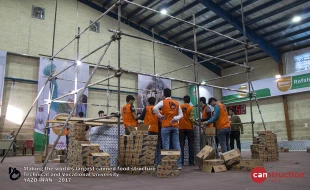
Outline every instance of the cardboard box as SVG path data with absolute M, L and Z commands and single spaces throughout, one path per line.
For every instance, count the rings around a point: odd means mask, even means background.
M 161 165 L 164 166 L 176 166 L 177 164 L 177 160 L 162 160 Z
M 255 168 L 255 167 L 259 166 L 263 167 L 263 161 L 259 159 L 244 159 L 240 161 L 240 166 L 245 167 Z
M 198 158 L 197 160 L 200 165 L 203 164 L 203 160 L 211 159 L 215 159 L 216 154 L 215 153 L 215 152 L 212 147 L 208 146 L 205 146 L 196 156 Z
M 241 156 L 240 151 L 237 149 L 233 149 L 235 150 L 231 150 L 222 154 L 221 157 L 225 162 L 235 158 L 237 158 Z
M 34 156 L 35 164 L 37 162 L 41 162 L 41 163 L 45 160 L 45 156 L 41 155 L 36 155 Z
M 133 148 L 140 151 L 144 151 L 151 150 L 155 151 L 156 149 L 156 145 L 147 145 L 138 144 L 137 146 L 136 144 Z
M 227 170 L 226 166 L 224 165 L 219 165 L 209 166 L 203 165 L 201 169 L 202 172 L 206 172 L 210 173 L 214 172 L 215 173 L 222 172 L 226 172 Z
M 143 145 L 155 145 L 156 147 L 157 143 L 157 140 L 149 140 L 147 141 L 143 141 Z
M 223 165 L 224 164 L 224 160 L 218 159 L 212 159 L 210 160 L 205 160 L 203 161 L 203 165 L 208 166 Z
M 230 170 L 235 171 L 240 171 L 240 164 L 234 164 L 230 166 Z
M 158 138 L 158 135 L 143 135 L 143 139 L 144 141 L 151 140 L 156 140 L 157 142 Z
M 240 163 L 241 157 L 241 156 L 234 158 L 227 161 L 225 161 L 225 165 L 227 166 L 231 166 L 232 164 L 236 164 Z
M 153 159 L 154 161 L 155 155 L 156 154 L 148 154 L 144 155 L 139 155 L 139 160 L 148 160 Z
M 162 160 L 177 160 L 180 156 L 180 151 L 178 150 L 161 150 L 161 154 Z
M 240 171 L 247 172 L 252 171 L 253 168 L 251 167 L 240 166 Z
M 206 136 L 216 136 L 216 131 L 215 127 L 208 127 L 210 128 L 206 128 L 205 131 Z

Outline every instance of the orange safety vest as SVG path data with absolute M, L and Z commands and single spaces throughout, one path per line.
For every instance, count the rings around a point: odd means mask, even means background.
M 130 126 L 137 127 L 138 125 L 138 121 L 133 118 L 131 108 L 131 104 L 126 104 L 122 109 L 122 115 L 123 121 L 125 128 L 130 127 Z
M 65 134 L 67 137 L 69 133 L 69 129 L 65 129 Z
M 180 119 L 179 125 L 179 129 L 191 130 L 193 129 L 193 125 L 190 120 L 190 116 L 192 109 L 193 111 L 193 106 L 192 106 L 188 104 L 181 104 L 180 106 L 182 110 L 183 114 L 183 118 Z
M 216 127 L 218 130 L 226 128 L 230 128 L 230 121 L 229 119 L 227 110 L 225 105 L 221 103 L 216 104 L 220 107 L 220 113 L 218 118 L 216 122 Z
M 211 112 L 211 109 L 206 105 L 203 110 L 202 115 L 202 119 L 204 119 L 208 118 L 207 111 L 207 109 L 209 109 L 211 114 L 211 118 L 213 116 L 213 112 Z M 207 128 L 209 128 L 214 127 L 213 123 L 209 123 L 207 126 Z
M 166 118 L 162 120 L 162 127 L 178 127 L 179 125 L 177 121 L 172 124 L 170 122 L 173 118 L 173 117 L 178 115 L 179 114 L 178 112 L 179 108 L 179 104 L 178 102 L 171 99 L 165 99 L 164 101 L 163 99 L 162 115 L 165 116 L 166 116 Z
M 153 110 L 154 105 L 150 105 L 152 106 L 147 106 L 145 107 L 146 111 L 144 119 L 144 124 L 146 125 L 150 125 L 149 131 L 151 132 L 155 132 L 158 133 L 158 117 L 154 111 Z

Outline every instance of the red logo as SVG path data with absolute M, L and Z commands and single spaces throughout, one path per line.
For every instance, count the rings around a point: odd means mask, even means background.
M 257 167 L 253 169 L 251 173 L 251 177 L 254 182 L 257 183 L 262 183 L 266 180 L 268 175 L 266 171 L 263 167 Z

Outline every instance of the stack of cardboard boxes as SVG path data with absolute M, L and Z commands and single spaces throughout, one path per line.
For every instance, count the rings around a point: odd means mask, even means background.
M 276 134 L 272 133 L 272 131 L 259 131 L 257 132 L 259 136 L 260 137 L 255 137 L 253 140 L 253 145 L 251 145 L 252 160 L 253 159 L 260 159 L 264 161 L 265 162 L 269 162 L 278 161 L 279 159 L 279 153 Z
M 86 171 L 87 171 L 87 161 L 89 160 L 88 156 L 92 155 L 92 153 L 99 153 L 99 144 L 90 144 L 90 142 L 86 140 L 85 135 L 86 134 L 85 130 L 86 126 L 83 124 L 76 123 L 78 124 L 73 125 L 69 130 L 69 143 L 68 148 L 67 161 L 68 167 L 72 168 L 71 172 L 74 173 L 82 173 Z
M 113 171 L 111 170 L 113 169 L 110 165 L 110 154 L 106 153 L 92 153 L 88 156 L 87 157 L 86 166 L 92 169 L 89 170 L 90 177 L 101 177 L 108 176 L 105 174 L 112 174 Z
M 157 135 L 148 135 L 148 131 L 134 131 L 129 135 L 121 136 L 120 141 L 120 153 L 119 162 L 121 167 L 126 167 L 130 169 L 126 170 L 125 169 L 125 173 L 132 174 L 152 174 L 155 172 L 150 168 L 154 168 L 155 151 L 156 149 L 158 137 Z M 138 168 L 149 168 L 144 170 Z
M 208 173 L 215 172 L 223 172 L 228 170 L 224 164 L 224 160 L 219 159 L 215 159 L 216 155 L 216 154 L 212 147 L 208 146 L 206 146 L 196 155 L 197 159 L 197 162 L 199 166 L 199 169 L 203 172 L 210 172 Z
M 158 165 L 157 168 L 157 177 L 162 178 L 169 178 L 174 177 L 179 175 L 179 170 L 177 170 L 177 160 L 180 156 L 180 151 L 176 150 L 162 150 L 161 153 L 161 165 Z
M 266 162 L 271 162 L 280 160 L 279 159 L 279 154 L 277 140 L 277 136 L 271 131 L 260 131 L 256 132 L 258 133 L 260 141 L 259 142 L 259 153 L 260 159 Z

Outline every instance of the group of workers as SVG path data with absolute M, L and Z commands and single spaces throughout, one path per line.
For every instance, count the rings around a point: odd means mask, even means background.
M 163 90 L 163 99 L 155 105 L 155 98 L 153 97 L 148 98 L 149 105 L 145 107 L 140 115 L 137 114 L 134 107 L 135 98 L 131 95 L 127 95 L 126 100 L 127 104 L 121 110 L 126 135 L 130 134 L 134 127 L 138 127 L 138 120 L 143 120 L 143 123 L 150 126 L 148 132 L 149 135 L 158 135 L 161 139 L 161 149 L 167 150 L 172 149 L 181 150 L 181 155 L 177 162 L 177 169 L 180 170 L 184 164 L 184 149 L 186 137 L 188 141 L 189 155 L 189 165 L 195 165 L 194 158 L 194 125 L 199 125 L 201 122 L 201 135 L 200 133 L 201 148 L 208 144 L 208 137 L 205 132 L 205 129 L 215 127 L 216 129 L 216 137 L 221 147 L 222 153 L 234 148 L 234 143 L 229 143 L 229 140 L 232 134 L 231 142 L 236 138 L 238 150 L 241 150 L 240 143 L 240 128 L 243 134 L 243 129 L 240 118 L 235 115 L 235 111 L 233 109 L 229 110 L 230 119 L 225 105 L 217 101 L 217 99 L 212 97 L 208 100 L 208 104 L 214 108 L 213 113 L 207 103 L 205 97 L 200 97 L 199 101 L 199 105 L 201 112 L 201 121 L 195 119 L 194 108 L 190 103 L 190 97 L 187 95 L 183 97 L 184 104 L 180 104 L 171 98 L 171 90 L 167 88 Z M 216 144 L 214 147 L 217 153 L 217 157 L 219 157 Z

